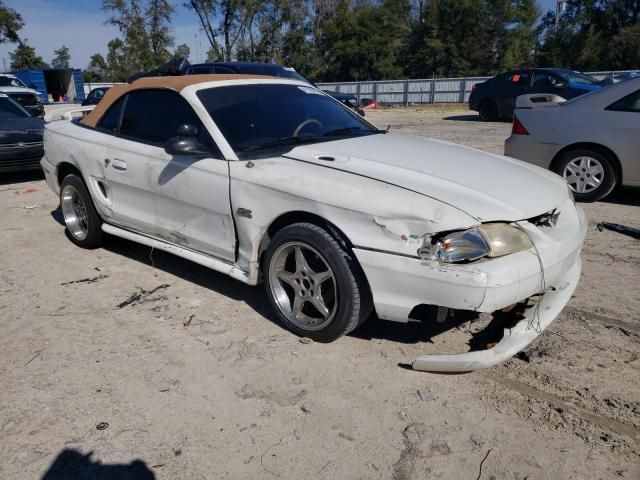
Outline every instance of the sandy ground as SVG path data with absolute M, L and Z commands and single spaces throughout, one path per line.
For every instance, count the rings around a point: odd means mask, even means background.
M 0 479 L 248 479 L 587 479 L 640 478 L 640 294 L 640 242 L 613 232 L 598 232 L 594 225 L 603 220 L 640 227 L 640 193 L 623 191 L 607 201 L 585 206 L 590 222 L 583 258 L 583 278 L 574 298 L 556 322 L 532 344 L 535 354 L 529 362 L 515 358 L 492 370 L 460 375 L 440 375 L 415 372 L 402 367 L 420 353 L 464 349 L 485 320 L 447 325 L 439 331 L 426 323 L 397 324 L 373 319 L 351 335 L 329 345 L 305 344 L 276 324 L 261 288 L 252 288 L 184 260 L 122 240 L 109 239 L 102 250 L 79 250 L 65 236 L 56 198 L 38 175 L 4 175 L 0 181 L 0 265 Z M 465 111 L 398 109 L 367 113 L 378 126 L 445 139 L 500 153 L 510 125 L 482 123 Z M 118 306 L 136 294 L 131 304 Z

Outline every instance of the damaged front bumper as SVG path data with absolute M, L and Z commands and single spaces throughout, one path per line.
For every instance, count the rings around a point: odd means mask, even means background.
M 570 299 L 577 286 L 581 271 L 581 264 L 579 259 L 568 272 L 552 288 L 542 295 L 538 303 L 526 309 L 517 324 L 511 328 L 505 328 L 502 339 L 491 349 L 455 354 L 420 355 L 415 359 L 412 366 L 414 370 L 437 372 L 467 372 L 491 367 L 511 357 L 520 351 L 535 339 L 560 313 Z
M 430 305 L 459 310 L 492 313 L 522 302 L 544 291 L 537 306 L 524 312 L 525 318 L 504 333 L 502 340 L 491 349 L 452 355 L 426 355 L 418 357 L 413 365 L 415 369 L 446 372 L 461 372 L 490 367 L 512 356 L 533 340 L 550 323 L 554 320 L 570 299 L 580 277 L 580 253 L 586 233 L 587 222 L 583 211 L 568 202 L 561 206 L 561 221 L 553 228 L 539 228 L 528 222 L 518 222 L 525 229 L 536 246 L 537 251 L 528 250 L 485 261 L 463 264 L 448 264 L 357 248 L 354 251 L 365 273 L 370 286 L 378 318 L 406 322 L 412 310 L 419 305 Z

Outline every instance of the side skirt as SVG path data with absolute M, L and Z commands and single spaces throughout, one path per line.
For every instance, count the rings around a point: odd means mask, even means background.
M 102 223 L 102 230 L 106 233 L 129 240 L 170 253 L 229 276 L 246 284 L 253 285 L 257 284 L 256 280 L 251 278 L 248 273 L 234 265 L 218 259 L 151 237 L 105 223 Z

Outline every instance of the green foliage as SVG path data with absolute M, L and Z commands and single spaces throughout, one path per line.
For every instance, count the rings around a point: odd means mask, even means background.
M 568 0 L 566 10 L 562 13 L 557 26 L 555 12 L 548 12 L 542 19 L 539 30 L 538 64 L 560 66 L 581 70 L 640 69 L 640 41 L 639 36 L 640 0 Z
M 83 71 L 83 75 L 84 81 L 89 83 L 94 82 L 103 82 L 108 80 L 108 68 L 107 63 L 104 58 L 101 54 L 98 53 L 91 56 L 90 62 L 86 69 Z
M 111 15 L 106 22 L 118 28 L 122 36 L 121 45 L 117 44 L 122 51 L 118 52 L 119 60 L 109 74 L 116 74 L 120 77 L 125 70 L 129 74 L 154 68 L 159 64 L 167 61 L 171 56 L 168 49 L 175 43 L 169 32 L 169 26 L 174 10 L 169 1 L 165 0 L 102 0 L 102 9 Z
M 502 70 L 531 64 L 536 40 L 534 25 L 538 17 L 538 11 L 534 0 L 425 0 L 421 6 L 405 45 L 404 58 L 407 65 L 406 73 L 413 77 L 482 75 L 493 74 Z
M 21 70 L 39 68 L 48 68 L 48 64 L 43 61 L 42 57 L 36 54 L 35 48 L 27 44 L 27 39 L 19 43 L 15 51 L 10 53 L 9 54 L 11 65 L 10 64 L 12 70 Z
M 188 60 L 190 56 L 190 49 L 188 45 L 186 44 L 181 44 L 177 46 L 172 55 L 172 59 L 186 59 Z
M 0 44 L 8 41 L 12 43 L 16 43 L 20 41 L 19 35 L 17 33 L 24 25 L 21 15 L 13 9 L 5 6 L 3 1 L 0 0 Z
M 70 67 L 70 63 L 71 57 L 69 50 L 69 48 L 63 45 L 60 49 L 54 51 L 54 57 L 52 61 L 52 67 L 54 68 L 65 69 Z

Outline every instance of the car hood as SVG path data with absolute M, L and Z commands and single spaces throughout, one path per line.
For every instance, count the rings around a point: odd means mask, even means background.
M 2 86 L 4 87 L 0 87 L 0 92 L 5 93 L 21 93 L 26 94 L 26 93 L 38 95 L 40 93 L 32 89 L 20 87 Z
M 0 120 L 0 144 L 24 142 L 41 142 L 43 138 L 43 129 L 44 123 L 42 119 L 38 118 L 12 118 Z
M 390 133 L 365 136 L 297 147 L 283 156 L 287 158 L 308 162 L 364 176 L 398 186 L 438 200 L 465 212 L 480 221 L 515 221 L 530 218 L 549 211 L 566 201 L 568 189 L 562 178 L 544 169 L 513 159 L 442 141 L 411 135 Z

